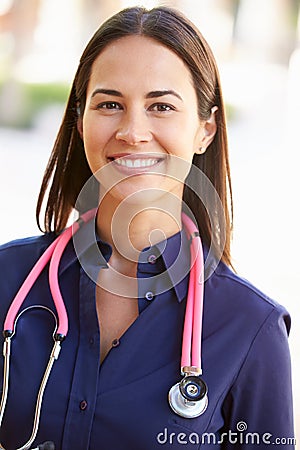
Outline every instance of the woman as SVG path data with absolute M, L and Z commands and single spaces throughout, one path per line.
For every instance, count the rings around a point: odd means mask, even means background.
M 48 196 L 45 214 L 45 235 L 3 245 L 0 253 L 1 273 L 6 282 L 1 291 L 1 316 L 3 321 L 11 301 L 33 264 L 66 225 L 74 208 L 81 213 L 97 207 L 95 219 L 83 224 L 64 252 L 60 263 L 59 280 L 69 319 L 69 332 L 45 390 L 39 429 L 34 444 L 49 440 L 53 441 L 56 449 L 104 449 L 125 450 L 165 448 L 254 448 L 276 443 L 278 448 L 293 448 L 292 444 L 277 439 L 293 437 L 290 365 L 287 337 L 290 326 L 289 314 L 284 309 L 238 276 L 230 269 L 231 191 L 224 108 L 216 63 L 209 47 L 194 25 L 174 9 L 163 7 L 148 10 L 136 7 L 121 11 L 102 25 L 90 41 L 83 54 L 74 80 L 65 114 L 43 181 L 37 207 L 38 222 L 44 197 Z M 29 308 L 19 319 L 12 353 L 10 390 L 1 430 L 1 442 L 7 450 L 18 447 L 29 438 L 35 407 L 34 403 L 51 347 L 53 320 L 44 308 Z M 197 223 L 204 248 L 205 261 L 202 348 L 203 379 L 208 387 L 208 403 L 198 417 L 188 418 L 178 415 L 168 404 L 168 391 L 180 378 L 181 343 L 190 271 L 190 237 L 183 229 L 182 210 Z M 37 304 L 54 310 L 46 269 L 30 291 L 21 309 Z

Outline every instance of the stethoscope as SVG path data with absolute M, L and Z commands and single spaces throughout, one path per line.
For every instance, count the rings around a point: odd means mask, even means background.
M 55 317 L 55 328 L 53 334 L 54 344 L 40 386 L 36 402 L 35 411 L 31 436 L 26 443 L 16 450 L 29 450 L 37 435 L 44 392 L 54 363 L 58 359 L 62 343 L 68 333 L 68 318 L 58 281 L 58 271 L 61 258 L 66 247 L 71 238 L 79 229 L 82 223 L 86 223 L 94 217 L 96 210 L 91 210 L 81 216 L 76 222 L 61 233 L 46 250 L 35 264 L 14 298 L 7 313 L 4 323 L 3 334 L 4 338 L 3 351 L 4 360 L 3 381 L 3 388 L 0 409 L 0 429 L 2 424 L 8 397 L 11 345 L 11 340 L 16 331 L 16 325 L 19 318 L 23 313 L 32 307 L 27 308 L 20 312 L 23 303 L 33 285 L 45 267 L 49 262 L 49 284 L 57 315 L 57 319 L 52 310 L 42 305 L 33 306 L 49 311 Z M 208 405 L 207 388 L 206 384 L 201 378 L 202 373 L 201 362 L 201 346 L 204 282 L 204 265 L 202 245 L 199 232 L 193 221 L 184 213 L 182 213 L 182 221 L 186 232 L 190 240 L 191 248 L 191 265 L 182 344 L 181 367 L 182 380 L 176 384 L 170 389 L 168 397 L 170 406 L 175 413 L 186 418 L 193 418 L 203 414 Z M 47 442 L 35 448 L 44 450 L 54 448 L 52 442 Z M 0 449 L 5 450 L 1 443 Z

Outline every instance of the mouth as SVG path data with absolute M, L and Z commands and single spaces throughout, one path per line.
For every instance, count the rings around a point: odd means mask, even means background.
M 129 154 L 127 155 L 123 154 L 118 155 L 113 155 L 108 158 L 109 161 L 113 163 L 115 167 L 122 171 L 127 171 L 133 172 L 138 171 L 139 173 L 144 172 L 150 169 L 155 167 L 165 159 L 165 157 L 154 155 L 144 154 L 146 155 Z

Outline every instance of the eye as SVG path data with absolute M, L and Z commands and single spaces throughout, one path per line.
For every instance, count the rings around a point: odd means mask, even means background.
M 175 107 L 169 104 L 161 103 L 156 103 L 150 106 L 152 107 L 148 108 L 152 111 L 159 112 L 161 113 L 164 112 L 174 111 L 175 109 Z
M 103 102 L 97 105 L 97 109 L 100 110 L 118 110 L 122 109 L 122 107 L 119 103 L 112 101 L 105 101 L 107 102 Z

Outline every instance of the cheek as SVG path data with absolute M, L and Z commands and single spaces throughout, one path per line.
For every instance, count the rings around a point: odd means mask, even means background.
M 168 152 L 173 155 L 183 159 L 187 161 L 191 161 L 196 150 L 196 137 L 193 129 L 188 130 L 190 131 L 184 130 L 180 127 L 178 127 L 178 131 L 173 133 L 169 135 L 168 139 L 165 145 L 168 149 Z
M 95 146 L 99 145 L 99 141 L 101 140 L 101 135 L 99 132 L 99 128 L 89 121 L 83 121 L 83 139 L 86 149 L 89 150 L 93 151 Z
M 100 140 L 100 136 L 96 133 L 90 133 L 88 128 L 84 128 L 83 133 L 83 139 L 84 149 L 87 161 L 92 173 L 95 173 L 99 168 L 103 166 L 103 156 L 102 145 Z
M 109 138 L 106 129 L 99 125 L 99 123 L 95 123 L 95 121 L 87 120 L 83 120 L 83 140 L 86 156 L 90 165 L 92 163 L 96 163 L 102 161 L 104 156 L 104 149 L 105 145 Z
M 191 161 L 193 157 L 194 153 L 197 149 L 198 145 L 197 144 L 199 140 L 199 128 L 200 124 L 198 118 L 193 115 L 181 116 L 181 120 L 171 126 L 166 130 L 164 130 L 164 134 L 165 144 L 169 149 L 170 152 L 176 156 L 181 157 L 186 160 Z

